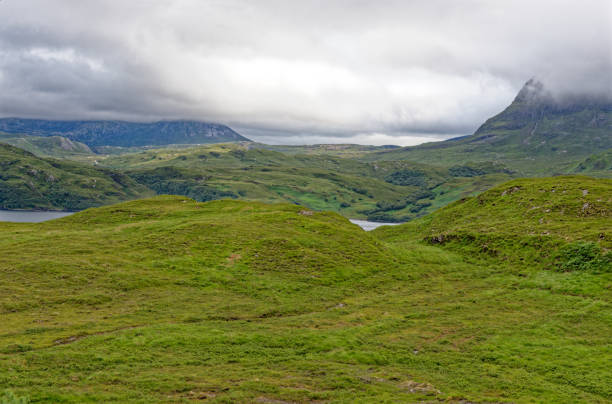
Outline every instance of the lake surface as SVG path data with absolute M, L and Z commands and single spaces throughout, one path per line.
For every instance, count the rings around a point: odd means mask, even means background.
M 356 224 L 366 231 L 370 231 L 375 229 L 381 226 L 392 226 L 402 224 L 400 223 L 395 223 L 375 222 L 367 221 L 363 220 L 349 219 L 352 223 Z
M 39 211 L 30 211 L 8 210 L 0 210 L 0 221 L 9 222 L 28 222 L 33 223 L 42 222 L 67 216 L 76 212 Z M 378 227 L 387 225 L 392 226 L 397 225 L 402 223 L 396 223 L 374 222 L 362 220 L 350 219 L 352 223 L 356 224 L 366 231 L 371 231 Z
M 61 212 L 39 211 L 29 211 L 7 210 L 0 210 L 0 221 L 9 222 L 29 222 L 33 223 L 46 221 L 59 218 L 73 214 L 74 212 Z

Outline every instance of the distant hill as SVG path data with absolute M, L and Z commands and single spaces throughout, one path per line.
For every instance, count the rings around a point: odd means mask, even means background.
M 150 123 L 140 123 L 120 121 L 61 121 L 12 118 L 0 119 L 0 131 L 10 133 L 24 134 L 38 136 L 61 136 L 71 140 L 83 143 L 90 147 L 105 146 L 135 147 L 140 146 L 178 144 L 199 144 L 244 141 L 249 140 L 227 126 L 197 121 L 162 121 Z
M 251 148 L 261 148 L 280 152 L 291 155 L 299 154 L 316 155 L 328 155 L 346 158 L 358 158 L 372 152 L 379 151 L 397 149 L 402 146 L 390 145 L 375 146 L 369 145 L 347 144 L 324 144 L 302 145 L 270 145 L 259 143 L 253 143 L 248 146 Z
M 574 170 L 575 173 L 587 174 L 593 176 L 606 176 L 604 177 L 612 176 L 612 149 L 604 152 L 595 154 L 587 158 L 579 163 Z
M 612 147 L 612 101 L 608 100 L 587 98 L 555 99 L 546 89 L 543 84 L 535 80 L 529 80 L 509 106 L 499 114 L 489 119 L 471 136 L 457 138 L 441 142 L 429 143 L 417 146 L 368 154 L 364 158 L 368 160 L 408 160 L 433 164 L 450 165 L 472 161 L 491 161 L 503 163 L 526 174 L 536 173 L 549 174 L 569 172 L 580 161 L 590 155 Z
M 228 197 L 269 202 L 291 202 L 319 210 L 330 210 L 339 212 L 348 217 L 390 222 L 411 220 L 459 198 L 471 195 L 514 177 L 514 172 L 499 164 L 485 163 L 472 163 L 446 168 L 403 161 L 389 161 L 369 163 L 327 154 L 291 154 L 262 148 L 251 143 L 209 145 L 186 148 L 161 148 L 135 153 L 100 157 L 98 165 L 120 170 L 160 194 L 175 194 L 188 196 L 199 201 Z M 350 146 L 352 150 L 358 152 L 358 148 Z
M 64 137 L 56 136 L 45 137 L 25 135 L 9 134 L 0 132 L 0 143 L 5 143 L 28 151 L 40 157 L 72 157 L 84 155 L 92 155 L 93 153 L 89 147 L 82 143 L 74 141 Z
M 70 161 L 41 158 L 21 149 L 5 144 L 0 144 L 0 209 L 29 209 L 76 210 L 150 196 L 154 193 L 136 182 L 126 175 L 110 169 L 101 169 Z

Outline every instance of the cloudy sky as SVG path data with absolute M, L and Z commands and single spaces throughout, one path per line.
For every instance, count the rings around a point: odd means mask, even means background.
M 118 119 L 144 121 L 163 119 L 194 119 L 226 123 L 252 139 L 273 143 L 315 143 L 416 144 L 426 140 L 470 134 L 480 123 L 509 104 L 523 83 L 532 76 L 540 77 L 549 88 L 560 93 L 612 93 L 612 1 L 608 0 L 422 0 L 269 0 L 0 0 L 0 116 L 58 119 Z

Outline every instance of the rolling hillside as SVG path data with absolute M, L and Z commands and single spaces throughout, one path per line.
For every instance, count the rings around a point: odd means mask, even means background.
M 249 200 L 295 203 L 319 210 L 332 210 L 352 218 L 366 218 L 379 221 L 405 221 L 422 215 L 453 200 L 479 192 L 513 177 L 514 173 L 503 166 L 491 164 L 469 164 L 444 168 L 402 161 L 365 163 L 349 158 L 312 154 L 287 154 L 247 144 L 224 144 L 190 148 L 167 148 L 110 157 L 100 161 L 102 165 L 123 171 L 133 178 L 160 193 L 182 194 L 203 201 L 223 196 Z
M 66 138 L 58 136 L 41 137 L 37 136 L 21 135 L 16 134 L 0 133 L 0 143 L 5 143 L 23 149 L 39 157 L 68 158 L 89 157 L 94 154 L 87 145 L 79 142 L 74 142 Z
M 551 178 L 518 179 L 493 188 L 477 196 L 456 201 L 423 218 L 405 225 L 379 230 L 381 236 L 387 240 L 420 239 L 435 244 L 454 246 L 475 255 L 483 254 L 509 261 L 524 261 L 515 263 L 533 268 L 542 267 L 549 269 L 569 268 L 573 265 L 587 267 L 591 265 L 612 271 L 612 180 L 578 176 L 564 176 Z M 576 253 L 576 257 L 566 255 Z
M 593 176 L 606 177 L 612 177 L 612 149 L 605 152 L 592 155 L 582 161 L 575 167 L 574 172 Z
M 515 181 L 468 200 L 456 203 L 418 222 L 367 233 L 335 213 L 312 211 L 292 204 L 266 204 L 228 200 L 199 203 L 183 197 L 160 197 L 92 209 L 58 220 L 37 224 L 0 224 L 0 385 L 40 403 L 123 402 L 390 402 L 514 402 L 609 402 L 612 398 L 610 360 L 612 300 L 610 268 L 573 266 L 549 268 L 521 253 L 521 244 L 504 244 L 525 260 L 507 259 L 504 253 L 473 252 L 474 244 L 431 243 L 430 235 L 455 234 L 466 231 L 488 237 L 496 233 L 519 237 L 527 229 L 513 227 L 534 203 L 541 205 L 551 193 L 552 179 Z M 572 177 L 554 179 L 557 198 L 528 217 L 525 225 L 564 242 L 593 242 L 608 249 L 609 210 L 610 181 Z M 584 203 L 593 204 L 593 214 L 582 214 Z M 604 230 L 604 241 L 596 241 L 598 231 Z
M 82 162 L 37 159 L 26 154 L 33 165 L 51 161 L 54 167 L 81 175 L 80 182 L 54 182 L 52 187 L 40 178 L 32 178 L 22 170 L 3 183 L 5 207 L 16 209 L 79 209 L 111 203 L 153 193 L 185 195 L 200 201 L 229 198 L 270 202 L 288 202 L 319 210 L 332 210 L 353 218 L 366 218 L 379 221 L 406 221 L 423 215 L 453 200 L 474 194 L 513 177 L 514 173 L 503 166 L 486 163 L 479 163 L 443 168 L 403 161 L 369 163 L 322 154 L 287 154 L 254 146 L 250 143 L 222 144 L 193 147 L 147 149 L 141 152 L 116 155 L 98 155 L 65 150 L 62 145 L 76 145 L 68 139 L 52 137 L 44 138 L 27 136 L 10 138 L 21 146 L 35 148 L 39 153 L 53 154 Z M 110 173 L 122 179 L 123 194 L 109 198 L 107 187 L 93 187 L 94 179 L 102 173 Z M 74 195 L 81 194 L 86 190 L 88 196 L 78 203 Z M 62 199 L 59 194 L 73 195 Z M 14 154 L 17 149 L 5 149 Z
M 149 196 L 153 194 L 150 190 L 136 182 L 126 175 L 110 169 L 99 169 L 86 165 L 64 160 L 41 158 L 21 149 L 5 144 L 0 144 L 0 208 L 7 209 L 75 210 Z

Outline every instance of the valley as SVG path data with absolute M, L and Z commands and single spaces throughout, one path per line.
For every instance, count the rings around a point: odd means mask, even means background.
M 205 144 L 177 144 L 175 134 L 157 144 L 139 145 L 136 141 L 97 143 L 97 135 L 79 136 L 74 125 L 30 123 L 31 134 L 0 134 L 0 205 L 1 209 L 80 212 L 40 223 L 0 223 L 0 386 L 10 386 L 11 404 L 23 396 L 35 403 L 130 402 L 243 402 L 276 403 L 329 402 L 443 402 L 454 403 L 611 402 L 612 268 L 612 173 L 608 114 L 598 109 L 596 123 L 580 134 L 590 138 L 573 149 L 564 134 L 583 124 L 592 111 L 561 110 L 533 125 L 533 116 L 542 116 L 540 102 L 522 92 L 506 111 L 486 122 L 473 136 L 413 147 L 342 145 L 274 146 L 243 140 Z M 356 219 L 397 224 L 365 229 L 352 222 Z M 546 146 L 533 147 L 535 139 L 548 136 Z M 38 133 L 51 126 L 53 133 Z
M 612 404 L 612 0 L 569 1 L 362 1 L 142 0 L 136 1 L 0 0 L 0 404 Z

